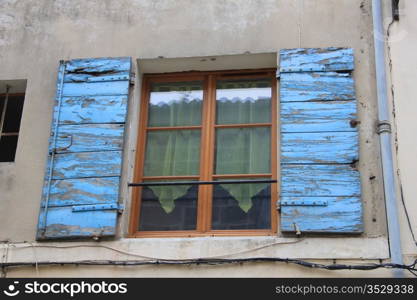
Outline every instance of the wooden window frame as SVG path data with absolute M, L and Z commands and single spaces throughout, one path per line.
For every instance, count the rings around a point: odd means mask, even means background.
M 269 178 L 277 181 L 278 171 L 277 111 L 277 82 L 275 77 L 276 71 L 275 67 L 267 69 L 194 72 L 185 72 L 154 74 L 144 74 L 143 79 L 140 103 L 140 111 L 134 175 L 133 181 L 137 183 L 146 180 L 162 180 L 170 179 L 211 181 L 216 179 L 245 178 Z M 214 174 L 215 132 L 216 128 L 235 128 L 254 127 L 266 126 L 271 128 L 271 172 L 266 174 L 236 174 L 218 175 Z M 200 168 L 199 175 L 193 176 L 143 176 L 143 169 L 145 158 L 147 132 L 158 130 L 171 130 L 183 129 L 201 129 L 200 162 Z M 216 81 L 220 79 L 252 79 L 270 77 L 271 81 L 271 119 L 270 123 L 246 124 L 231 124 L 215 125 L 216 101 Z M 148 127 L 148 112 L 151 83 L 163 82 L 198 81 L 203 80 L 203 100 L 201 125 L 195 126 L 155 127 Z M 276 235 L 278 228 L 278 213 L 276 207 L 276 203 L 278 199 L 278 183 L 271 183 L 270 229 L 234 230 L 210 230 L 212 217 L 212 199 L 213 185 L 199 185 L 197 207 L 197 230 L 167 231 L 138 231 L 139 223 L 142 187 L 138 186 L 132 187 L 132 203 L 129 227 L 129 237 L 133 238 L 146 237 L 188 237 L 211 236 L 261 236 Z

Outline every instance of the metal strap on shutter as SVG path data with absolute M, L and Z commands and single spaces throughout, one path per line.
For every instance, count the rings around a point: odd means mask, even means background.
M 357 111 L 352 73 L 354 66 L 353 50 L 346 48 L 325 48 L 323 49 L 285 49 L 280 52 L 280 59 L 281 145 L 281 190 L 280 194 L 281 228 L 282 232 L 353 233 L 361 233 L 363 229 L 360 178 L 357 166 L 359 158 L 359 148 Z
M 118 210 L 122 208 L 118 206 L 123 144 L 128 98 L 131 63 L 130 58 L 97 58 L 93 59 L 78 59 L 67 61 L 61 61 L 58 74 L 57 90 L 49 143 L 49 150 L 37 234 L 37 240 L 50 239 L 111 236 L 115 235 Z

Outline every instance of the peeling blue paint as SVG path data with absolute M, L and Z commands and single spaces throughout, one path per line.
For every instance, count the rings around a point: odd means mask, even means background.
M 363 229 L 360 175 L 356 167 L 359 156 L 359 143 L 354 82 L 351 72 L 354 66 L 353 50 L 345 48 L 326 48 L 324 49 L 287 49 L 280 52 L 280 61 L 281 143 L 281 182 L 280 201 L 289 204 L 281 206 L 281 230 L 285 232 L 346 233 L 362 233 Z M 297 205 L 297 203 L 326 201 L 327 206 L 309 205 Z
M 53 125 L 49 145 L 49 153 L 38 228 L 37 240 L 49 239 L 72 238 L 115 235 L 117 218 L 124 132 L 127 109 L 131 62 L 129 58 L 101 58 L 96 59 L 80 59 L 64 62 L 65 70 L 61 67 L 58 76 L 57 94 L 62 89 L 63 97 L 56 98 L 52 124 L 58 124 L 55 141 Z M 87 205 L 110 205 L 113 209 L 91 211 L 87 210 L 74 212 L 72 208 Z M 52 167 L 52 177 L 49 179 L 49 171 Z

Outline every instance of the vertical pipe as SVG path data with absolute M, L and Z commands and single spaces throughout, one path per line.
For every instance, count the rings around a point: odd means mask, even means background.
M 403 264 L 400 234 L 400 230 L 398 218 L 397 200 L 395 186 L 395 180 L 393 160 L 393 154 L 391 144 L 391 127 L 389 122 L 390 116 L 388 105 L 388 98 L 387 79 L 385 59 L 385 37 L 383 24 L 381 0 L 372 0 L 373 23 L 375 56 L 376 76 L 378 105 L 378 120 L 379 118 L 378 131 L 380 138 L 381 155 L 383 174 L 383 179 L 386 205 L 391 262 L 395 264 Z M 392 274 L 396 277 L 404 277 L 403 270 L 399 269 L 394 269 Z

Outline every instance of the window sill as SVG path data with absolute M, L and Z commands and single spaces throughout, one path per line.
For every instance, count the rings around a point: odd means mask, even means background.
M 300 238 L 264 237 L 206 237 L 184 238 L 149 238 L 135 239 L 125 238 L 113 241 L 89 242 L 54 242 L 7 244 L 0 245 L 0 255 L 8 250 L 8 262 L 57 261 L 108 260 L 175 259 L 218 258 L 276 257 L 281 258 L 308 259 L 344 259 L 348 260 L 355 259 L 385 259 L 389 258 L 388 242 L 386 237 L 367 237 Z

